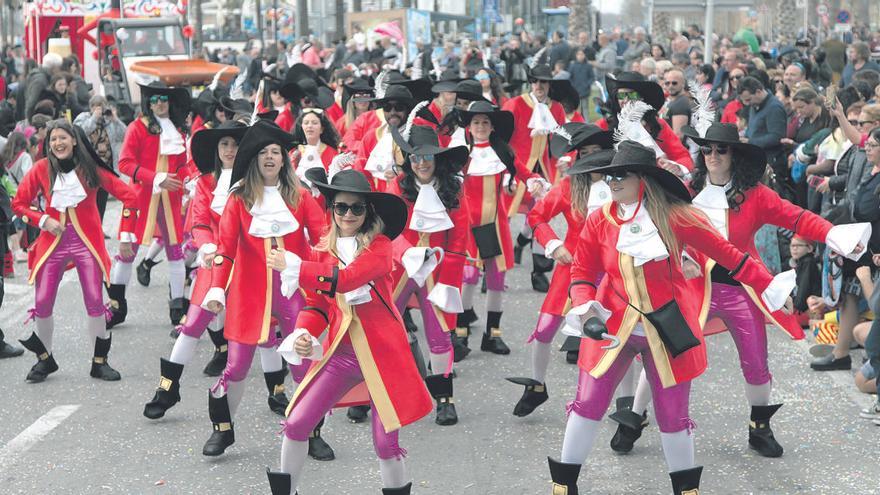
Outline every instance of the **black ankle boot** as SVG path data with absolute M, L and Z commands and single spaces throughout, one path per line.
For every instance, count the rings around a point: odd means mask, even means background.
M 765 406 L 752 406 L 751 411 L 751 419 L 749 427 L 749 445 L 752 449 L 756 450 L 759 455 L 766 457 L 779 457 L 783 455 L 783 448 L 776 440 L 770 425 L 770 419 L 783 404 L 776 404 Z
M 36 383 L 44 381 L 49 374 L 56 372 L 59 368 L 52 354 L 47 351 L 43 343 L 34 332 L 27 340 L 18 340 L 24 348 L 36 354 L 38 359 L 37 363 L 32 367 L 26 378 L 28 382 Z
M 570 364 L 577 364 L 579 356 L 579 351 L 580 343 L 581 339 L 577 337 L 567 336 L 560 349 L 560 351 L 566 352 L 566 362 Z
M 552 487 L 552 495 L 578 495 L 577 481 L 581 468 L 581 464 L 574 464 L 562 463 L 548 457 L 549 467 L 553 484 Z
M 619 423 L 616 431 L 610 443 L 612 450 L 619 453 L 628 453 L 633 449 L 635 441 L 639 439 L 644 429 L 648 425 L 647 412 L 641 415 L 632 411 L 633 401 L 633 397 L 622 397 L 617 399 L 617 411 L 609 416 L 610 419 Z
M 471 351 L 468 345 L 468 337 L 470 333 L 470 324 L 477 319 L 476 314 L 472 308 L 457 315 L 456 329 L 450 335 L 453 347 L 453 358 L 454 362 L 459 362 L 466 358 Z
M 288 406 L 289 400 L 285 393 L 285 389 L 284 380 L 286 376 L 286 370 L 283 368 L 277 371 L 264 373 L 265 382 L 269 393 L 267 401 L 270 409 L 277 415 L 284 417 Z
M 4 358 L 8 358 L 20 356 L 24 353 L 24 349 L 17 347 L 11 345 L 5 342 L 5 336 L 2 330 L 0 330 L 0 359 Z
M 533 265 L 533 269 L 531 273 L 531 282 L 533 289 L 538 292 L 547 293 L 549 290 L 550 283 L 546 274 L 553 270 L 554 263 L 552 259 L 548 259 L 544 254 L 533 254 L 532 257 Z
M 122 378 L 120 374 L 108 364 L 107 358 L 111 345 L 112 336 L 105 339 L 96 338 L 93 358 L 90 372 L 90 376 L 94 378 L 98 378 L 105 381 L 118 381 Z
M 442 426 L 454 425 L 458 422 L 458 418 L 453 399 L 453 380 L 452 376 L 445 376 L 442 374 L 436 374 L 425 377 L 425 379 L 428 390 L 437 403 L 435 423 Z
M 172 299 L 169 303 L 169 313 L 171 324 L 175 326 L 181 324 L 181 323 L 189 308 L 189 300 L 183 297 L 181 297 Z
M 268 467 L 266 471 L 272 495 L 289 495 L 292 487 L 292 480 L 289 473 L 277 472 L 271 472 Z
M 233 445 L 235 441 L 234 430 L 226 394 L 219 398 L 215 398 L 209 390 L 208 397 L 209 416 L 213 424 L 213 431 L 210 437 L 203 447 L 203 455 L 208 456 L 217 456 L 222 455 L 229 446 Z
M 145 405 L 143 415 L 150 419 L 158 419 L 163 417 L 168 409 L 172 407 L 181 400 L 179 392 L 180 386 L 180 378 L 184 369 L 184 365 L 172 362 L 161 357 L 160 362 L 161 377 L 159 385 L 156 390 L 153 399 Z
M 410 495 L 411 492 L 412 482 L 411 482 L 406 485 L 396 488 L 382 488 L 382 495 Z
M 353 406 L 348 408 L 347 413 L 347 417 L 351 423 L 362 423 L 366 421 L 370 406 L 361 405 L 359 406 Z
M 510 349 L 504 342 L 501 337 L 500 323 L 502 312 L 497 312 L 489 311 L 487 315 L 487 325 L 486 330 L 482 336 L 481 349 L 483 351 L 501 355 L 505 355 L 510 354 Z
M 215 377 L 220 376 L 225 368 L 227 363 L 228 351 L 228 343 L 223 333 L 223 328 L 216 331 L 208 331 L 208 334 L 214 346 L 214 352 L 211 358 L 204 368 L 203 373 L 208 376 Z
M 321 420 L 309 436 L 309 442 L 308 455 L 315 460 L 324 461 L 330 461 L 335 459 L 335 454 L 333 450 L 325 440 L 321 436 L 321 428 L 324 423 L 323 417 Z
M 531 378 L 519 377 L 510 377 L 506 380 L 525 387 L 523 394 L 515 406 L 513 413 L 516 417 L 524 417 L 530 414 L 539 406 L 548 400 L 549 396 L 545 384 Z
M 700 479 L 703 468 L 701 465 L 690 469 L 677 471 L 669 473 L 673 488 L 673 495 L 699 495 L 699 491 Z
M 459 314 L 458 326 L 469 327 L 480 320 L 474 309 L 470 308 L 465 310 Z
M 127 313 L 126 285 L 122 284 L 110 284 L 107 288 L 109 299 L 109 308 L 111 312 L 111 318 L 107 323 L 106 328 L 110 329 L 119 324 L 123 323 L 126 319 Z
M 515 264 L 521 264 L 522 260 L 522 254 L 525 247 L 531 244 L 531 239 L 527 238 L 520 233 L 517 236 L 514 248 L 514 260 Z
M 162 261 L 155 261 L 144 258 L 137 266 L 136 269 L 136 273 L 137 279 L 140 284 L 145 287 L 149 287 L 151 280 L 151 269 Z

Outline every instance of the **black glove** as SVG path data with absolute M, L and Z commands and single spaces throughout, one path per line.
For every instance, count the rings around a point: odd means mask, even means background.
M 583 325 L 583 333 L 588 337 L 595 340 L 604 340 L 603 334 L 607 332 L 607 328 L 604 322 L 599 317 L 593 316 L 588 319 Z

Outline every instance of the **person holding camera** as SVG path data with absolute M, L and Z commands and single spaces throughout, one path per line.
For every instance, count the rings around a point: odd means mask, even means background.
M 116 161 L 119 155 L 119 150 L 125 137 L 126 127 L 118 118 L 114 108 L 110 106 L 106 98 L 100 95 L 95 95 L 89 99 L 89 111 L 80 113 L 74 120 L 74 124 L 84 130 L 89 140 L 100 158 L 109 166 L 118 172 Z M 100 188 L 97 195 L 98 208 L 102 220 L 103 218 L 109 193 Z

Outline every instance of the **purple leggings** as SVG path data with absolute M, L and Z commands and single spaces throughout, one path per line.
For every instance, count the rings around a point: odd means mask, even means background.
M 497 291 L 504 291 L 505 273 L 499 271 L 494 261 L 484 263 L 486 269 L 486 282 L 488 290 Z M 472 265 L 465 265 L 463 275 L 463 283 L 470 285 L 477 285 L 479 281 L 480 272 L 478 268 Z
M 534 331 L 528 339 L 527 344 L 533 340 L 538 340 L 539 342 L 547 344 L 551 342 L 559 329 L 564 317 L 541 312 Z
M 32 314 L 39 318 L 49 318 L 52 314 L 59 285 L 68 264 L 73 263 L 77 270 L 87 314 L 92 317 L 104 316 L 106 310 L 103 303 L 102 282 L 102 273 L 99 262 L 89 250 L 72 225 L 68 225 L 64 230 L 60 240 L 52 253 L 42 266 L 35 280 L 35 307 Z
M 602 377 L 596 379 L 582 369 L 580 370 L 576 398 L 569 406 L 569 412 L 573 412 L 585 418 L 598 421 L 604 416 L 616 388 L 637 354 L 641 354 L 647 377 L 652 390 L 655 415 L 660 431 L 664 433 L 673 433 L 692 428 L 693 424 L 688 414 L 690 381 L 684 382 L 668 388 L 663 388 L 653 361 L 652 355 L 646 337 L 631 335 L 614 362 Z
M 180 243 L 172 245 L 168 243 L 169 236 L 164 214 L 157 214 L 157 225 L 161 234 L 159 241 L 164 245 L 166 256 L 169 261 L 175 261 L 184 259 L 183 251 Z M 133 252 L 132 257 L 124 257 L 120 254 L 115 255 L 115 260 L 125 263 L 133 263 L 137 255 L 139 244 L 132 244 Z M 158 210 L 160 212 L 164 211 L 160 199 Z M 151 241 L 151 240 L 140 239 L 140 242 Z
M 297 315 L 305 303 L 302 293 L 298 291 L 289 299 L 282 296 L 280 288 L 280 276 L 278 272 L 273 272 L 273 290 L 271 315 L 277 319 L 283 337 L 290 335 L 294 330 Z M 239 382 L 246 378 L 252 362 L 257 345 L 253 344 L 247 344 L 230 340 L 228 344 L 228 355 L 226 367 L 215 388 L 219 386 L 225 387 L 228 381 Z M 291 366 L 292 378 L 297 382 L 301 381 L 308 367 L 304 365 Z M 274 332 L 271 328 L 269 338 L 261 347 L 274 347 L 276 343 Z M 254 323 L 258 323 L 255 318 Z
M 438 319 L 433 305 L 427 298 L 427 289 L 424 287 L 419 287 L 413 280 L 409 279 L 395 302 L 398 311 L 403 312 L 412 294 L 416 294 L 425 329 L 425 334 L 428 341 L 430 352 L 433 354 L 443 354 L 452 350 L 451 340 Z
M 284 434 L 290 439 L 296 441 L 307 441 L 310 434 L 327 412 L 344 397 L 347 392 L 364 380 L 354 349 L 350 343 L 342 342 L 301 395 L 283 425 Z M 398 445 L 398 430 L 387 434 L 375 407 L 371 400 L 371 426 L 374 449 L 380 459 L 402 458 L 406 452 Z
M 723 321 L 729 330 L 738 351 L 742 373 L 747 383 L 751 385 L 763 385 L 772 379 L 768 364 L 768 354 L 765 318 L 764 314 L 758 306 L 753 302 L 744 288 L 718 283 L 713 283 L 709 314 L 709 318 L 718 317 Z

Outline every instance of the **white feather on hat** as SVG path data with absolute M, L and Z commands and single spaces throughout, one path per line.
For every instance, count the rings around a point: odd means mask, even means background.
M 657 144 L 642 124 L 642 119 L 645 113 L 653 109 L 647 102 L 640 101 L 632 101 L 624 105 L 618 115 L 618 124 L 613 135 L 616 150 L 621 141 L 628 140 L 637 142 L 648 148 L 654 149 L 655 153 L 657 157 L 664 157 L 665 153 Z

